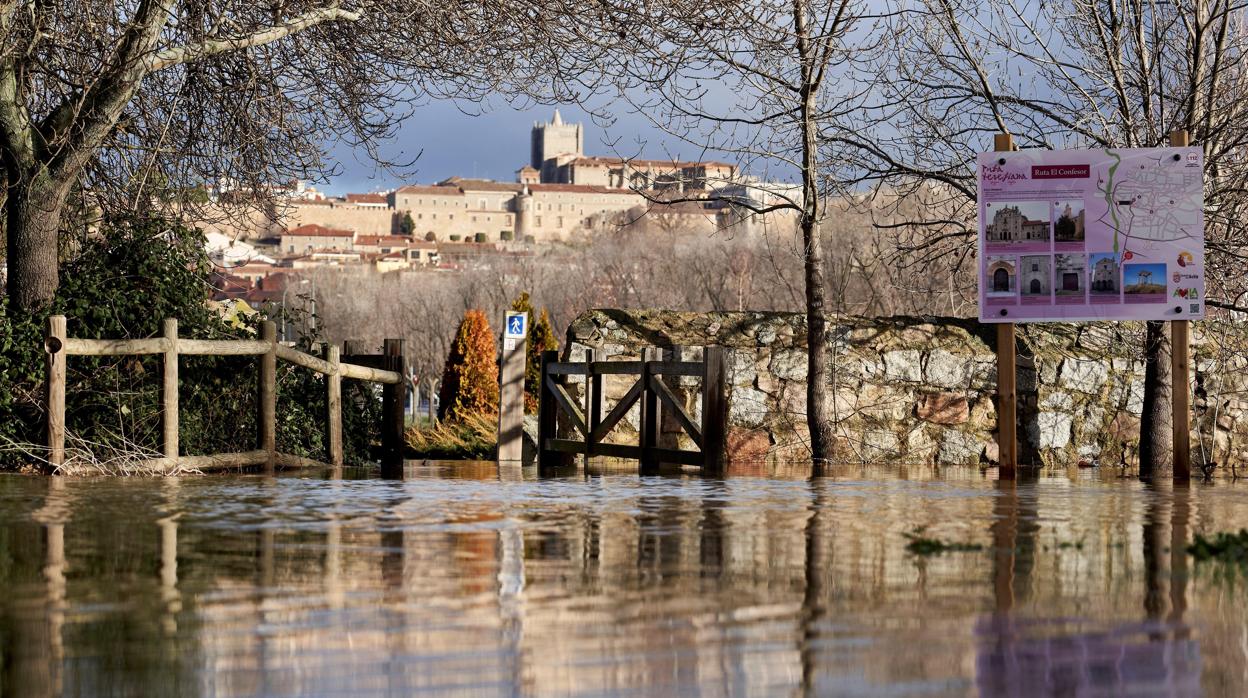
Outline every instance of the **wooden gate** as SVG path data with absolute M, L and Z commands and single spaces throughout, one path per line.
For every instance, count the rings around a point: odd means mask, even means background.
M 668 361 L 658 360 L 656 349 L 647 350 L 642 361 L 596 361 L 591 350 L 584 362 L 560 362 L 556 351 L 543 352 L 542 362 L 538 439 L 538 466 L 543 468 L 566 464 L 574 454 L 637 459 L 643 471 L 653 471 L 661 462 L 700 466 L 708 473 L 722 473 L 725 460 L 727 414 L 725 350 L 721 347 L 705 347 L 703 362 Z M 701 377 L 701 425 L 695 423 L 665 377 Z M 635 404 L 640 404 L 641 416 L 637 445 L 606 443 L 605 439 Z M 638 378 L 615 406 L 604 416 L 603 377 L 608 375 L 632 375 Z M 686 450 L 660 446 L 661 413 L 678 426 L 700 450 Z M 568 392 L 565 385 L 567 376 L 585 376 L 583 408 Z M 557 430 L 561 414 L 576 438 L 558 438 Z

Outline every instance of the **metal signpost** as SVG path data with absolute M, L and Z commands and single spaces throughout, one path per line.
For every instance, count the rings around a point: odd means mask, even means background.
M 520 462 L 523 455 L 524 385 L 527 349 L 528 315 L 523 312 L 507 311 L 504 323 L 503 346 L 500 375 L 500 399 L 498 439 L 498 461 L 503 462 L 509 461 Z

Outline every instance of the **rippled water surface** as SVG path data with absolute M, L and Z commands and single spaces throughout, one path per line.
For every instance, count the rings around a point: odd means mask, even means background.
M 1106 472 L 1054 473 L 1006 485 L 976 470 L 847 470 L 821 479 L 591 474 L 539 480 L 533 471 L 479 464 L 410 465 L 404 481 L 334 478 L 333 474 L 165 479 L 53 479 L 0 475 L 0 690 L 7 695 L 536 695 L 1070 695 L 1074 694 L 1245 695 L 1248 670 L 1248 584 L 1237 569 L 1191 561 L 1182 548 L 1192 535 L 1248 526 L 1248 485 L 1150 486 Z M 906 535 L 919 528 L 928 537 L 981 549 L 927 556 L 908 552 Z

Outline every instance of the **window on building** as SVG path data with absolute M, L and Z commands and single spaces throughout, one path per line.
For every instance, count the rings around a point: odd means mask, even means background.
M 1033 272 L 1037 272 L 1039 271 L 1039 267 L 1038 263 L 1033 263 L 1032 266 L 1032 270 Z
M 542 225 L 542 220 L 541 216 L 536 216 L 535 219 L 535 225 L 539 227 L 543 226 Z

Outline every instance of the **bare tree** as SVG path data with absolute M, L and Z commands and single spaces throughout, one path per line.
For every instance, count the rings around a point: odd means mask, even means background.
M 852 77 L 876 84 L 866 120 L 833 124 L 821 134 L 823 143 L 901 203 L 918 196 L 932 201 L 926 209 L 894 215 L 890 222 L 906 258 L 915 265 L 962 264 L 971 259 L 975 237 L 975 155 L 988 147 L 993 132 L 1012 133 L 1023 148 L 1141 147 L 1166 145 L 1169 131 L 1185 129 L 1206 152 L 1206 233 L 1209 304 L 1237 307 L 1246 292 L 1242 226 L 1233 224 L 1245 212 L 1248 162 L 1242 155 L 1248 140 L 1247 104 L 1237 96 L 1248 93 L 1248 35 L 1244 6 L 1227 0 L 1181 0 L 1165 3 L 1106 0 L 1063 0 L 1041 4 L 1010 0 L 924 0 L 893 17 L 869 69 Z M 1164 466 L 1172 449 L 1165 398 L 1170 392 L 1168 369 L 1169 344 L 1160 323 L 1149 323 L 1143 349 L 1149 367 L 1141 441 L 1141 473 Z
M 853 111 L 861 88 L 839 79 L 852 65 L 858 44 L 872 29 L 866 4 L 850 0 L 791 0 L 784 2 L 705 2 L 681 0 L 632 9 L 641 45 L 625 54 L 640 58 L 627 64 L 625 71 L 635 79 L 630 94 L 635 106 L 662 128 L 695 147 L 735 157 L 741 169 L 764 178 L 746 183 L 761 195 L 737 198 L 733 204 L 758 214 L 784 210 L 795 212 L 800 236 L 808 346 L 807 417 L 812 455 L 818 465 L 832 458 L 833 432 L 828 398 L 827 305 L 827 268 L 820 230 L 829 197 L 840 192 L 842 170 L 825 158 L 817 138 L 830 119 Z M 794 177 L 799 186 L 767 188 L 767 177 Z
M 510 3 L 499 0 L 456 0 L 435 4 L 372 0 L 289 0 L 278 3 L 192 0 L 50 0 L 43 2 L 0 1 L 0 193 L 7 244 L 8 294 L 19 308 L 35 309 L 49 302 L 58 286 L 58 237 L 66 210 L 145 210 L 155 204 L 188 199 L 187 194 L 206 185 L 222 185 L 239 197 L 268 198 L 276 184 L 324 174 L 329 168 L 321 154 L 333 140 L 357 145 L 379 160 L 376 146 L 413 107 L 434 96 L 476 100 L 492 94 L 537 94 L 568 101 L 585 95 L 588 71 L 568 67 L 588 56 L 575 50 L 578 26 L 563 16 L 577 9 L 559 2 Z

